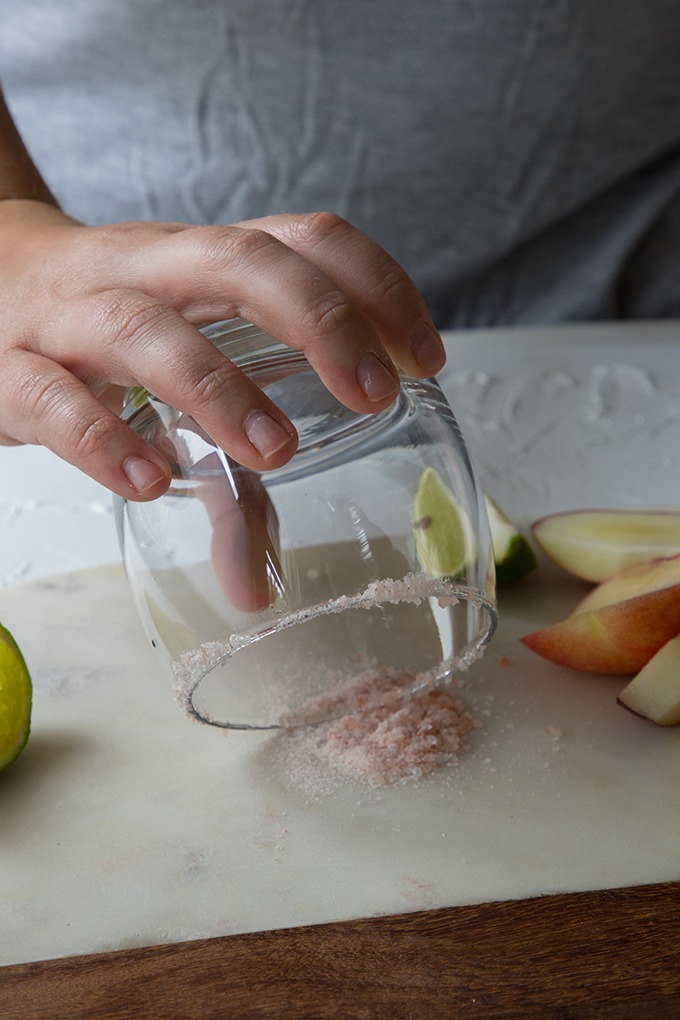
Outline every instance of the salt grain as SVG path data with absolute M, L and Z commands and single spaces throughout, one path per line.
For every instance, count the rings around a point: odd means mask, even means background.
M 330 693 L 307 707 L 313 718 L 320 712 L 331 713 L 335 705 L 342 705 L 343 714 L 338 718 L 312 725 L 302 725 L 288 731 L 289 750 L 295 754 L 298 762 L 316 763 L 341 775 L 376 786 L 415 781 L 456 761 L 464 738 L 473 728 L 474 721 L 459 698 L 437 686 L 428 674 L 415 675 L 385 668 L 364 672 Z M 309 776 L 305 776 L 305 785 L 309 786 Z

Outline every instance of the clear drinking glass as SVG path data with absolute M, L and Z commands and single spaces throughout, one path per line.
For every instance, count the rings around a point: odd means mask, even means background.
M 255 729 L 307 723 L 343 714 L 358 697 L 370 696 L 371 676 L 395 685 L 443 684 L 481 655 L 496 625 L 495 580 L 491 540 L 483 499 L 457 423 L 436 382 L 402 377 L 400 394 L 391 408 L 371 416 L 349 411 L 328 392 L 302 355 L 241 320 L 228 320 L 202 329 L 207 337 L 258 384 L 291 419 L 299 432 L 299 449 L 287 465 L 261 474 L 236 464 L 186 415 L 138 389 L 130 392 L 122 415 L 129 425 L 166 455 L 172 466 L 172 482 L 166 494 L 153 502 L 139 503 L 116 499 L 116 518 L 124 564 L 140 617 L 151 643 L 171 665 L 178 702 L 198 720 L 221 727 Z

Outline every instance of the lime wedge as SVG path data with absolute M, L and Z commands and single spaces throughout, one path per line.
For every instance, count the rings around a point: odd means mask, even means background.
M 413 513 L 417 555 L 422 567 L 431 577 L 453 577 L 463 572 L 467 559 L 468 545 L 466 527 L 451 491 L 445 486 L 436 470 L 428 466 L 423 472 L 420 478 L 414 502 Z
M 517 580 L 537 567 L 537 560 L 535 554 L 528 541 L 492 498 L 485 493 L 484 497 L 492 536 L 497 584 L 501 586 Z
M 32 686 L 30 676 L 22 655 L 11 634 L 0 624 L 0 771 L 16 760 L 25 746 L 29 735 L 32 700 Z

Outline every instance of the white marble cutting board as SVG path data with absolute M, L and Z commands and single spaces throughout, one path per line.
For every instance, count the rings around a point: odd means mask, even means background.
M 10 532 L 27 521 L 27 500 L 21 515 L 7 507 L 1 542 L 3 557 L 29 564 L 27 584 L 8 583 L 0 593 L 0 619 L 13 630 L 29 661 L 36 687 L 32 738 L 20 761 L 0 776 L 0 964 L 196 937 L 550 892 L 680 879 L 680 729 L 657 729 L 616 706 L 622 681 L 573 673 L 548 665 L 520 645 L 517 636 L 564 614 L 586 588 L 542 564 L 540 572 L 500 597 L 501 627 L 486 657 L 469 675 L 463 695 L 482 723 L 456 766 L 419 784 L 375 789 L 313 774 L 301 782 L 282 738 L 216 731 L 185 720 L 172 700 L 171 683 L 140 632 L 121 568 L 79 569 L 50 581 Z M 446 338 L 451 358 L 442 378 L 486 488 L 521 521 L 567 506 L 671 506 L 680 504 L 680 329 L 676 324 L 454 334 Z M 91 499 L 95 533 L 104 518 L 102 495 Z M 57 513 L 51 501 L 36 498 L 37 512 Z

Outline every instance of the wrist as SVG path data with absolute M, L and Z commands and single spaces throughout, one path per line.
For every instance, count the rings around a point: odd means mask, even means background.
M 0 197 L 0 227 L 6 227 L 14 225 L 49 224 L 74 224 L 78 222 L 63 212 L 54 200 L 46 200 L 23 197 Z
M 6 272 L 13 274 L 34 263 L 35 256 L 42 251 L 53 251 L 54 242 L 58 241 L 59 231 L 77 225 L 76 221 L 65 215 L 58 207 L 47 202 L 25 199 L 0 199 L 0 273 L 4 281 Z

